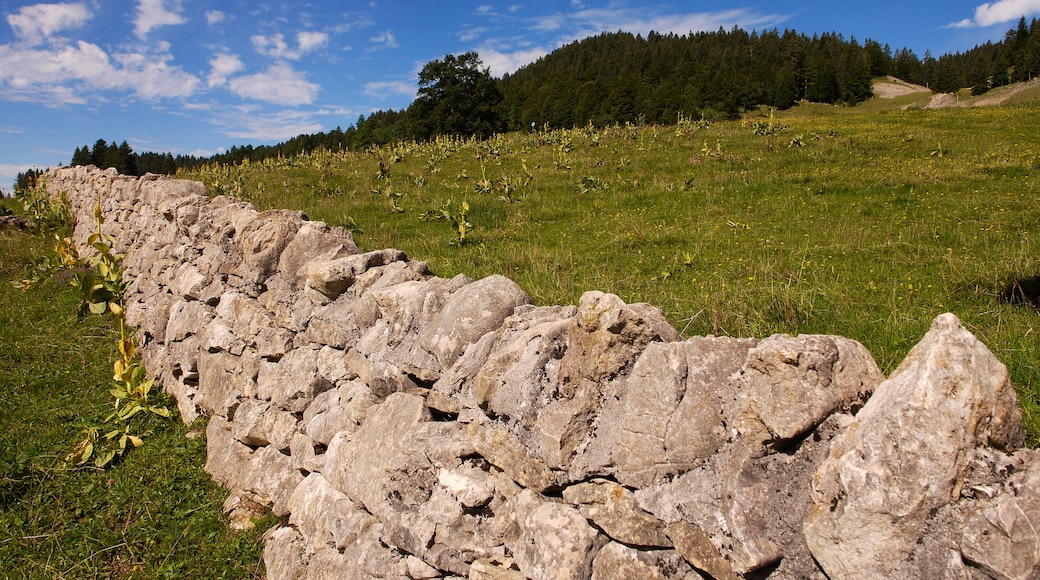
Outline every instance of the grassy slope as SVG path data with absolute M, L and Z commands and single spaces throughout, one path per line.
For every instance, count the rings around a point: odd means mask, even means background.
M 940 312 L 952 311 L 1008 365 L 1021 398 L 1032 444 L 1040 433 L 1037 393 L 1040 389 L 1040 344 L 1033 335 L 1040 321 L 1034 309 L 1000 303 L 997 295 L 1010 280 L 1040 274 L 1037 172 L 1040 168 L 1040 109 L 1036 106 L 934 110 L 898 109 L 920 95 L 852 108 L 804 105 L 775 118 L 772 135 L 753 135 L 753 123 L 770 124 L 767 115 L 680 132 L 674 127 L 621 127 L 511 135 L 487 142 L 412 144 L 360 153 L 324 154 L 184 175 L 206 181 L 213 191 L 232 192 L 265 208 L 289 207 L 334 224 L 357 223 L 362 248 L 396 247 L 428 262 L 440 276 L 464 273 L 474 278 L 499 273 L 515 279 L 540 304 L 575 304 L 583 291 L 595 289 L 659 306 L 684 335 L 719 334 L 762 337 L 776 332 L 842 334 L 865 343 L 886 372 L 892 371 Z M 469 220 L 476 228 L 468 244 L 453 247 L 448 223 L 421 221 L 422 212 L 449 202 L 470 204 Z M 404 212 L 394 212 L 388 192 L 392 190 Z
M 12 288 L 8 281 L 21 278 L 26 263 L 47 251 L 47 238 L 0 230 L 0 347 L 0 381 L 4 402 L 0 410 L 0 574 L 10 578 L 244 578 L 260 576 L 258 532 L 231 533 L 222 519 L 220 506 L 228 493 L 212 482 L 201 467 L 206 457 L 203 438 L 186 439 L 187 428 L 178 422 L 156 423 L 146 445 L 109 470 L 63 469 L 60 463 L 78 437 L 83 421 L 99 421 L 111 410 L 107 387 L 115 352 L 114 334 L 97 320 L 76 321 L 77 298 L 69 287 L 48 281 L 27 294 Z
M 722 123 L 680 135 L 674 127 L 513 135 L 492 143 L 401 147 L 354 155 L 322 156 L 206 173 L 204 179 L 267 207 L 294 207 L 339 226 L 349 218 L 366 230 L 357 237 L 364 248 L 399 247 L 430 263 L 441 276 L 503 273 L 520 282 L 539 303 L 574 303 L 585 289 L 599 289 L 660 306 L 684 334 L 765 335 L 772 332 L 828 332 L 854 337 L 867 345 L 887 372 L 892 370 L 939 312 L 954 311 L 1005 362 L 1019 391 L 1033 446 L 1040 431 L 1040 348 L 1034 334 L 1040 321 L 1034 309 L 1004 304 L 996 296 L 1009 279 L 1040 274 L 1039 114 L 1038 107 L 898 111 L 898 99 L 850 109 L 804 105 L 775 120 L 788 126 L 768 136 L 754 136 L 746 123 Z M 21 276 L 25 263 L 46 251 L 46 239 L 0 231 L 0 382 L 5 401 L 0 415 L 0 568 L 11 577 L 249 577 L 259 575 L 257 533 L 233 534 L 218 515 L 225 493 L 203 474 L 204 446 L 177 423 L 157 424 L 148 444 L 109 471 L 59 469 L 83 419 L 98 419 L 108 411 L 105 389 L 111 359 L 111 331 L 95 322 L 75 321 L 76 297 L 53 283 L 23 295 L 5 283 Z M 420 221 L 420 214 L 449 200 L 470 202 L 474 243 L 452 247 L 447 223 Z M 393 212 L 385 190 L 399 192 L 404 213 Z M 484 176 L 495 186 L 493 192 L 477 193 Z M 380 156 L 391 179 L 377 179 Z M 507 197 L 502 178 L 513 184 Z

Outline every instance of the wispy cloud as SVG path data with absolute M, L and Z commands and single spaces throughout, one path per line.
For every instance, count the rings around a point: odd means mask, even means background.
M 18 38 L 30 45 L 35 45 L 40 43 L 59 32 L 80 27 L 93 16 L 83 3 L 61 3 L 59 4 L 39 4 L 22 7 L 18 13 L 9 15 L 6 20 Z
M 364 94 L 381 100 L 396 95 L 402 95 L 412 97 L 416 96 L 416 84 L 403 81 L 383 81 L 366 83 L 363 88 Z
M 250 75 L 243 75 L 228 79 L 227 83 L 231 91 L 240 97 L 282 105 L 292 106 L 312 103 L 314 99 L 320 90 L 320 86 L 307 80 L 305 75 L 293 69 L 287 62 L 277 62 L 263 72 Z
M 304 32 L 297 33 L 296 48 L 290 48 L 283 34 L 279 33 L 270 36 L 260 35 L 251 36 L 251 40 L 256 51 L 269 57 L 293 60 L 299 60 L 302 56 L 327 44 L 329 38 L 327 33 L 320 32 Z
M 180 6 L 178 0 L 172 0 L 170 9 L 166 6 L 167 0 L 139 0 L 134 23 L 134 34 L 143 40 L 152 30 L 163 26 L 184 24 L 187 20 L 180 13 Z
M 399 46 L 394 35 L 391 30 L 385 30 L 370 38 L 370 42 L 377 46 L 370 47 L 370 50 L 376 50 L 382 48 L 396 48 Z
M 985 27 L 1012 21 L 1025 17 L 1040 13 L 1040 0 L 1000 0 L 996 2 L 981 4 L 976 8 L 974 18 L 965 19 L 948 24 L 945 28 L 956 28 Z
M 477 11 L 487 22 L 487 27 L 467 29 L 460 34 L 462 41 L 475 40 L 477 35 L 469 34 L 470 30 L 484 32 L 507 22 L 511 31 L 522 31 L 517 36 L 485 40 L 478 49 L 481 58 L 495 76 L 513 72 L 567 43 L 605 32 L 623 31 L 646 35 L 650 32 L 684 34 L 730 28 L 736 26 L 747 30 L 773 27 L 789 19 L 788 15 L 776 13 L 761 13 L 745 9 L 733 9 L 711 12 L 675 12 L 663 6 L 644 6 L 630 8 L 616 2 L 605 8 L 586 8 L 586 3 L 576 0 L 571 2 L 572 10 L 562 9 L 552 13 L 523 17 L 513 14 L 505 15 L 491 11 Z M 547 41 L 529 42 L 523 31 L 533 32 L 543 38 L 552 37 Z
M 229 137 L 236 139 L 244 139 L 254 141 L 282 141 L 303 134 L 312 134 L 322 130 L 322 125 L 314 120 L 311 113 L 291 110 L 260 114 L 251 108 L 247 108 L 218 118 L 211 119 L 211 122 L 223 128 L 222 132 Z

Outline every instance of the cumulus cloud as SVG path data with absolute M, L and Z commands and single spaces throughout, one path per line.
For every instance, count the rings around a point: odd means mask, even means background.
M 490 48 L 486 48 L 478 51 L 480 57 L 484 65 L 489 68 L 492 76 L 500 77 L 506 74 L 511 74 L 523 66 L 534 62 L 540 58 L 547 55 L 548 51 L 542 48 L 535 48 L 506 53 Z
M 6 19 L 18 38 L 31 45 L 36 45 L 61 31 L 80 27 L 93 16 L 83 3 L 60 3 L 58 4 L 39 4 L 22 7 L 18 13 L 9 15 Z
M 1040 0 L 1000 0 L 996 2 L 981 4 L 976 8 L 974 18 L 961 20 L 947 25 L 948 28 L 964 28 L 977 26 L 984 27 L 1004 23 L 1035 14 L 1040 13 Z
M 283 34 L 279 33 L 270 36 L 262 35 L 253 35 L 251 40 L 256 51 L 269 57 L 292 60 L 299 60 L 303 55 L 326 45 L 328 41 L 328 34 L 321 32 L 311 32 L 305 31 L 297 34 L 297 48 L 290 48 Z
M 393 95 L 402 95 L 415 97 L 417 89 L 415 84 L 402 81 L 367 82 L 363 88 L 364 94 L 380 99 L 388 98 Z
M 311 104 L 320 89 L 319 85 L 309 82 L 303 74 L 294 70 L 289 64 L 279 61 L 263 72 L 250 75 L 245 75 L 232 78 L 227 81 L 231 91 L 240 97 L 283 105 Z
M 205 11 L 206 20 L 208 25 L 213 25 L 222 22 L 226 16 L 224 12 L 215 10 Z
M 207 78 L 207 83 L 210 88 L 226 85 L 228 77 L 243 70 L 243 64 L 237 56 L 223 53 L 215 55 L 209 62 L 211 67 L 211 71 Z
M 85 94 L 101 90 L 126 90 L 148 100 L 166 97 L 184 97 L 193 94 L 202 82 L 196 77 L 171 64 L 172 56 L 167 54 L 118 53 L 110 56 L 99 46 L 82 40 L 53 50 L 17 49 L 7 45 L 0 46 L 0 94 L 14 100 L 37 102 L 53 105 L 85 103 Z
M 134 32 L 139 38 L 144 39 L 148 33 L 161 26 L 184 24 L 187 20 L 179 13 L 180 5 L 174 0 L 172 8 L 167 8 L 166 4 L 167 0 L 139 0 L 134 23 Z

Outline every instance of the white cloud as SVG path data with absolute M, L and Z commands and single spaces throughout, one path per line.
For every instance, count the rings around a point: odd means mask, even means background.
M 14 31 L 16 36 L 31 45 L 35 45 L 61 31 L 82 26 L 92 15 L 83 3 L 61 3 L 59 4 L 39 4 L 22 7 L 17 14 L 12 14 L 7 17 L 7 21 Z
M 271 66 L 265 71 L 260 73 L 235 77 L 228 80 L 228 86 L 233 93 L 243 98 L 258 100 L 283 105 L 290 105 L 311 104 L 320 89 L 319 85 L 309 82 L 303 74 L 294 70 L 290 65 L 284 62 L 278 62 Z
M 208 25 L 213 25 L 222 22 L 226 16 L 224 12 L 215 10 L 207 11 L 205 13 L 206 20 Z
M 312 134 L 323 130 L 322 125 L 312 120 L 310 113 L 295 111 L 282 111 L 274 113 L 259 114 L 254 111 L 239 112 L 221 119 L 214 119 L 213 123 L 225 127 L 224 133 L 233 139 L 245 139 L 253 141 L 282 141 L 303 134 Z
M 284 35 L 280 33 L 269 36 L 261 35 L 252 35 L 251 40 L 256 51 L 269 57 L 292 60 L 298 60 L 305 54 L 326 45 L 329 37 L 327 33 L 303 31 L 297 34 L 297 49 L 291 49 L 285 40 Z
M 388 30 L 376 34 L 376 36 L 370 37 L 370 41 L 376 44 L 383 45 L 382 48 L 395 48 L 399 46 L 392 31 Z
M 500 77 L 506 74 L 511 74 L 523 66 L 532 63 L 549 53 L 546 49 L 536 48 L 509 53 L 505 53 L 489 48 L 477 50 L 483 65 L 489 68 L 492 76 Z
M 210 88 L 215 87 L 222 86 L 227 83 L 227 78 L 243 69 L 243 65 L 241 61 L 237 56 L 221 53 L 210 59 L 211 72 L 207 77 L 207 83 Z
M 0 45 L 0 95 L 14 100 L 45 103 L 49 105 L 84 104 L 90 93 L 107 90 L 127 90 L 144 99 L 191 96 L 201 84 L 198 78 L 171 64 L 172 56 L 168 54 L 117 53 L 111 56 L 97 45 L 83 41 L 51 50 L 15 49 L 7 45 Z
M 416 95 L 417 88 L 415 83 L 410 83 L 402 81 L 384 81 L 382 82 L 370 82 L 365 84 L 363 88 L 364 94 L 380 99 L 388 98 L 393 95 L 403 95 L 413 97 Z
M 305 31 L 297 34 L 297 38 L 299 49 L 301 53 L 306 53 L 326 45 L 329 38 L 328 34 L 320 32 L 309 32 Z
M 197 77 L 169 64 L 173 57 L 169 55 L 150 55 L 131 53 L 114 56 L 122 66 L 121 75 L 137 95 L 148 100 L 167 97 L 188 97 L 195 93 L 201 82 Z
M 778 14 L 760 14 L 737 8 L 723 11 L 682 14 L 645 14 L 646 10 L 637 11 L 626 9 L 596 9 L 580 10 L 569 17 L 573 23 L 586 29 L 582 36 L 620 30 L 646 35 L 650 32 L 684 34 L 701 31 L 714 31 L 721 27 L 727 29 L 735 26 L 745 29 L 752 29 L 773 26 L 786 20 L 786 16 Z
M 1040 13 L 1040 0 L 998 0 L 997 2 L 980 4 L 975 11 L 974 19 L 966 19 L 946 25 L 949 28 L 965 28 L 975 26 L 984 27 L 1009 22 L 1027 16 Z
M 179 14 L 180 7 L 178 2 L 174 0 L 172 9 L 167 8 L 165 4 L 168 0 L 139 0 L 135 21 L 134 33 L 143 40 L 149 32 L 161 26 L 182 24 L 188 21 Z

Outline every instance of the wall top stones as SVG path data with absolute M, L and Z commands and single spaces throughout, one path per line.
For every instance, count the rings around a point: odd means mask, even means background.
M 536 306 L 518 285 L 504 277 L 441 279 L 397 249 L 362 252 L 347 232 L 291 211 L 260 212 L 245 202 L 207 197 L 202 184 L 150 176 L 131 178 L 89 167 L 52 169 L 44 178 L 50 192 L 65 191 L 78 218 L 75 237 L 83 247 L 98 199 L 132 282 L 127 298 L 127 319 L 138 328 L 145 363 L 175 398 L 184 421 L 207 416 L 208 471 L 232 490 L 226 506 L 233 525 L 246 525 L 254 509 L 271 508 L 287 522 L 268 532 L 264 558 L 270 578 L 838 578 L 887 577 L 1030 578 L 1040 574 L 1040 463 L 1034 450 L 1022 450 L 1021 418 L 1005 367 L 951 314 L 943 314 L 892 375 L 886 379 L 862 344 L 839 336 L 697 337 L 683 340 L 656 308 L 589 291 L 576 306 Z

